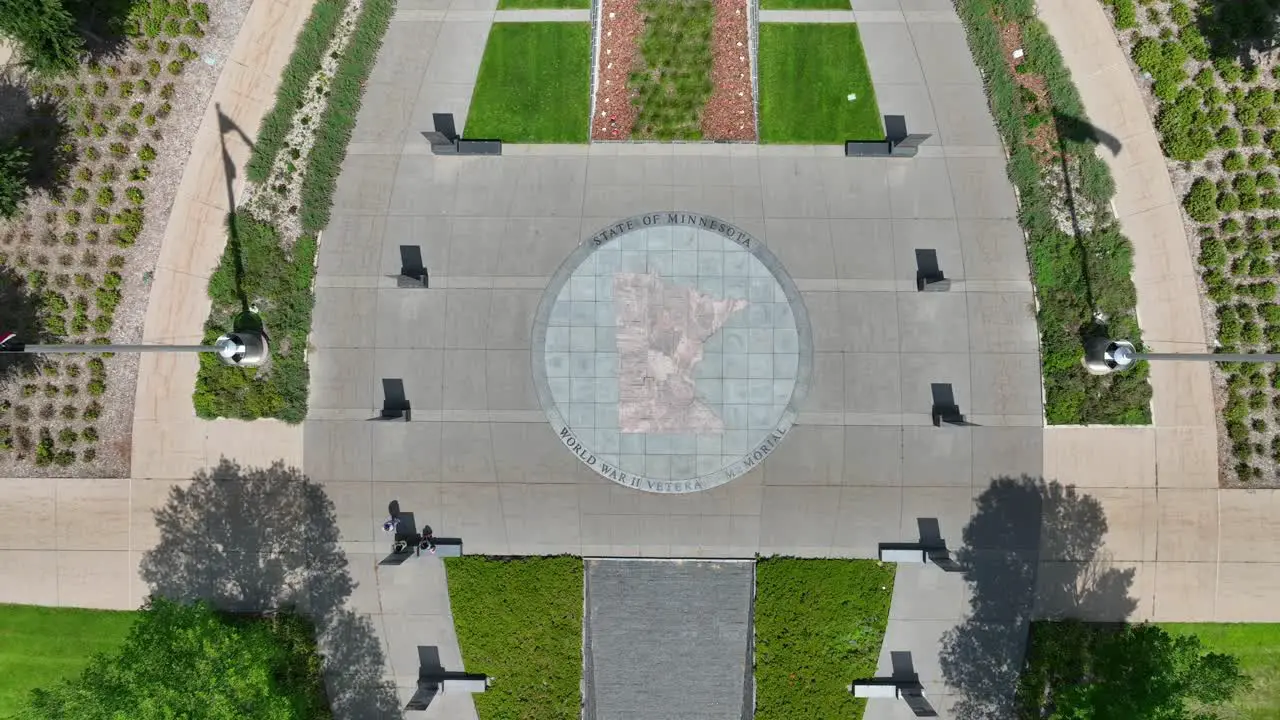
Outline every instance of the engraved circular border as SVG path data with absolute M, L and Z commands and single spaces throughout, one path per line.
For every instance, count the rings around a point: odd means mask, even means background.
M 801 404 L 808 393 L 812 380 L 813 345 L 811 324 L 800 292 L 777 258 L 756 237 L 732 224 L 710 215 L 689 211 L 663 211 L 635 215 L 606 226 L 582 241 L 557 269 L 543 293 L 531 331 L 531 354 L 534 385 L 541 405 L 559 441 L 584 464 L 603 477 L 626 487 L 649 492 L 672 494 L 695 492 L 719 486 L 752 470 L 774 450 L 794 425 Z M 735 462 L 714 472 L 682 480 L 655 479 L 605 466 L 590 450 L 577 441 L 574 431 L 560 412 L 551 392 L 545 365 L 546 338 L 551 312 L 561 291 L 581 262 L 599 247 L 634 231 L 663 226 L 693 227 L 722 235 L 754 255 L 770 272 L 777 283 L 782 287 L 794 317 L 798 339 L 798 366 L 791 396 L 776 425 L 756 448 Z

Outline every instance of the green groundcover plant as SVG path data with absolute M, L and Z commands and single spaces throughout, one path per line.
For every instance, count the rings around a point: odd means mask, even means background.
M 284 70 L 276 96 L 276 103 L 263 119 L 247 167 L 247 175 L 254 183 L 265 181 L 290 129 L 294 116 L 306 100 L 306 88 L 311 79 L 320 69 L 326 51 L 338 29 L 338 23 L 348 4 L 348 0 L 317 0 L 297 39 L 294 50 Z
M 698 140 L 702 138 L 701 121 L 702 111 L 713 90 L 711 45 L 714 7 L 710 0 L 640 0 L 640 10 L 646 19 L 639 47 L 645 67 L 631 74 L 627 85 L 635 94 L 633 102 L 639 107 L 634 132 L 635 137 L 662 140 Z
M 479 672 L 498 679 L 484 694 L 474 696 L 479 720 L 537 719 L 542 720 L 579 720 L 581 712 L 583 592 L 584 579 L 582 558 L 566 556 L 502 558 L 478 557 L 445 558 L 449 594 L 459 646 L 468 672 Z
M 884 636 L 893 590 L 895 565 L 866 560 L 767 558 L 757 562 L 754 614 L 756 707 L 754 716 L 759 720 L 810 720 L 814 718 L 860 718 L 866 701 L 853 698 L 847 687 L 855 679 L 874 676 Z
M 1127 372 L 1100 377 L 1087 374 L 1082 365 L 1084 339 L 1098 335 L 1142 342 L 1135 311 L 1136 294 L 1132 280 L 1132 249 L 1108 210 L 1115 186 L 1104 162 L 1097 156 L 1095 140 L 1077 92 L 1054 41 L 1036 17 L 1032 0 L 958 0 L 957 7 L 977 66 L 983 73 L 992 113 L 1009 155 L 1008 176 L 1019 193 L 1019 221 L 1025 233 L 1038 304 L 1046 419 L 1051 424 L 1149 424 L 1151 391 L 1144 363 Z M 1002 26 L 1016 26 L 1021 32 L 1027 60 L 1013 69 L 1006 60 L 1000 32 Z M 1063 182 L 1070 185 L 1076 227 L 1067 229 L 1061 219 L 1064 210 L 1053 203 L 1064 195 Z M 1015 73 L 1042 77 L 1048 91 L 1042 99 L 1019 82 Z
M 228 244 L 208 286 L 213 310 L 206 325 L 206 343 L 229 330 L 264 330 L 270 342 L 270 363 L 258 368 L 228 367 L 209 354 L 202 355 L 193 400 L 197 415 L 207 419 L 221 417 L 252 419 L 271 417 L 297 424 L 306 418 L 309 376 L 306 351 L 314 299 L 312 288 L 318 234 L 329 222 L 335 186 L 360 107 L 364 83 L 369 76 L 394 9 L 394 0 L 365 0 L 353 33 L 329 87 L 328 102 L 316 126 L 315 140 L 304 167 L 298 214 L 303 235 L 295 242 L 286 244 L 277 228 L 238 210 L 228 218 Z M 266 177 L 299 104 L 300 94 L 320 63 L 313 50 L 331 40 L 336 18 L 329 13 L 342 13 L 336 2 L 322 11 L 318 5 L 303 31 L 270 117 L 286 118 L 267 122 L 250 162 L 251 172 Z
M 49 720 L 56 718 L 86 720 L 202 718 L 208 720 L 326 720 L 331 717 L 324 689 L 321 661 L 315 650 L 312 625 L 298 614 L 282 613 L 266 619 L 221 614 L 202 602 L 183 604 L 157 598 L 144 607 L 120 649 L 93 659 L 79 677 L 33 691 L 29 704 L 18 714 L 18 720 Z

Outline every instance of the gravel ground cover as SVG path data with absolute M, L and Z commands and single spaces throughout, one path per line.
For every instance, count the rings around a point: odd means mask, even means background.
M 746 0 L 603 0 L 601 8 L 595 107 L 590 136 L 596 140 L 658 140 L 662 141 L 755 140 L 754 95 L 749 44 L 749 24 Z
M 712 39 L 713 68 L 712 73 L 713 92 L 704 110 L 701 122 L 704 138 L 712 140 L 727 140 L 752 142 L 757 139 L 755 97 L 752 68 L 753 59 L 749 41 L 749 21 L 747 4 L 742 0 L 715 0 Z
M 27 342 L 136 343 L 141 337 L 149 287 L 170 207 L 211 92 L 249 6 L 249 0 L 212 0 L 205 2 L 143 0 L 135 4 L 126 24 L 126 41 L 117 55 L 88 62 L 71 77 L 40 79 L 8 69 L 1 83 L 8 132 L 17 132 L 36 150 L 34 164 L 45 173 L 18 218 L 0 223 L 0 294 L 12 319 L 11 329 Z M 0 367 L 0 476 L 55 476 L 110 477 L 128 475 L 137 355 L 93 356 L 64 355 Z
M 1274 5 L 1262 0 L 1182 2 L 1115 0 L 1109 3 L 1114 24 L 1160 136 L 1174 190 L 1183 198 L 1184 226 L 1201 274 L 1202 317 L 1209 337 L 1220 350 L 1230 352 L 1280 352 L 1280 308 L 1276 296 L 1276 277 L 1280 272 L 1280 133 L 1280 65 L 1271 46 L 1276 26 Z M 1224 363 L 1214 367 L 1215 400 L 1219 413 L 1220 482 L 1225 486 L 1280 487 L 1280 370 L 1273 365 Z

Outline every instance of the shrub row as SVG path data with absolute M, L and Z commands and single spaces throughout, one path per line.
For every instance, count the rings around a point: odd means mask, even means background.
M 76 25 L 76 19 L 61 0 L 0 0 L 0 34 L 14 44 L 18 58 L 28 68 L 43 75 L 54 76 L 69 74 L 75 71 L 84 48 L 84 40 Z
M 260 183 L 265 181 L 291 127 L 294 116 L 306 100 L 308 83 L 320 69 L 326 51 L 332 41 L 349 0 L 316 0 L 311 13 L 297 39 L 295 48 L 285 68 L 272 110 L 263 118 L 247 168 L 247 176 L 251 181 Z
M 327 225 L 330 217 L 333 193 L 349 141 L 360 109 L 364 83 L 372 70 L 378 51 L 394 10 L 394 0 L 365 0 L 358 24 L 332 81 L 327 106 L 319 121 L 315 141 L 308 158 L 308 166 L 302 182 L 299 213 L 304 233 L 317 233 Z
M 339 62 L 326 109 L 316 129 L 315 144 L 307 160 L 299 209 L 304 235 L 290 247 L 286 247 L 275 228 L 239 212 L 229 218 L 229 242 L 218 267 L 210 279 L 209 293 L 214 305 L 205 331 L 208 343 L 229 328 L 241 329 L 261 322 L 272 343 L 270 366 L 262 369 L 227 368 L 211 356 L 203 355 L 193 400 L 198 415 L 204 418 L 227 417 L 246 419 L 274 417 L 294 424 L 306 419 L 309 371 L 305 356 L 314 300 L 312 285 L 318 232 L 328 223 L 333 190 L 361 102 L 362 86 L 371 69 L 394 8 L 394 0 L 365 0 L 353 36 Z M 286 127 L 300 104 L 284 87 L 293 80 L 286 76 L 271 115 L 284 114 Z M 283 141 L 283 132 L 275 139 L 259 139 L 253 159 L 259 159 L 266 143 Z M 327 23 L 327 16 L 314 13 L 302 35 L 313 32 L 310 25 Z M 260 314 L 257 318 L 245 312 L 250 304 L 257 304 Z M 270 159 L 261 168 L 269 172 Z
M 1056 45 L 1043 24 L 1036 20 L 1032 0 L 957 0 L 957 10 L 967 30 L 970 48 L 984 79 L 996 125 L 1009 152 L 1008 174 L 1020 194 L 1019 220 L 1028 237 L 1030 262 L 1039 304 L 1038 318 L 1046 399 L 1045 413 L 1049 424 L 1149 424 L 1151 391 L 1144 364 L 1127 373 L 1101 377 L 1091 376 L 1082 368 L 1083 338 L 1097 333 L 1141 342 L 1135 311 L 1136 294 L 1131 277 L 1132 266 L 1131 247 L 1109 214 L 1108 204 L 1115 187 L 1105 163 L 1095 155 L 1095 142 L 1080 99 Z M 1074 235 L 1063 232 L 1053 212 L 1053 198 L 1060 191 L 1049 183 L 1043 163 L 1026 139 L 1027 102 L 1005 61 L 997 16 L 1020 27 L 1026 52 L 1025 70 L 1044 77 L 1062 152 L 1071 161 L 1068 173 L 1076 185 L 1078 211 L 1093 210 L 1091 230 Z M 1057 154 L 1043 162 L 1062 163 Z
M 634 92 L 633 104 L 638 107 L 634 135 L 664 141 L 702 139 L 701 118 L 703 110 L 714 89 L 711 73 L 713 61 L 711 46 L 715 9 L 710 0 L 688 0 L 684 2 L 671 2 L 664 0 L 640 0 L 639 9 L 644 18 L 644 30 L 638 44 L 645 64 L 644 70 L 631 73 L 627 87 Z
M 228 221 L 230 241 L 209 281 L 209 294 L 213 302 L 211 316 L 206 325 L 205 343 L 211 343 L 229 328 L 237 330 L 247 329 L 258 320 L 245 313 L 246 304 L 257 304 L 271 344 L 270 365 L 262 369 L 228 367 L 221 364 L 212 353 L 202 354 L 193 401 L 198 417 L 209 419 L 220 417 L 247 419 L 274 417 L 293 423 L 301 422 L 306 416 L 309 370 L 304 357 L 314 299 L 310 287 L 316 249 L 315 236 L 307 235 L 286 250 L 274 226 L 253 219 L 246 213 L 233 213 Z

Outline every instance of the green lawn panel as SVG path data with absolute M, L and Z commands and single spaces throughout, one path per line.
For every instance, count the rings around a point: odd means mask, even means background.
M 885 138 L 882 121 L 857 28 L 854 24 L 816 24 L 761 23 L 759 44 L 760 142 L 815 144 L 842 144 L 847 140 L 877 140 Z M 847 98 L 851 93 L 858 97 L 853 102 Z
M 498 139 L 508 143 L 585 143 L 588 139 L 588 117 L 590 113 L 591 31 L 589 23 L 496 23 L 492 26 L 466 122 L 465 137 L 477 139 Z
M 0 718 L 7 718 L 15 714 L 26 701 L 31 690 L 56 684 L 60 680 L 77 676 L 96 653 L 113 651 L 121 645 L 133 623 L 137 613 L 16 605 L 0 605 Z
M 589 10 L 591 6 L 590 0 L 499 0 L 498 10 L 543 9 L 584 9 Z
M 874 677 L 886 627 L 893 588 L 895 565 L 866 560 L 772 558 L 759 561 L 757 568 L 755 615 L 755 648 L 756 720 L 813 720 L 819 718 L 861 718 L 866 700 L 854 698 L 847 687 L 855 678 Z
M 851 5 L 849 0 L 761 0 L 760 9 L 765 10 L 838 10 L 851 11 Z
M 496 679 L 491 689 L 473 697 L 480 720 L 579 720 L 582 675 L 583 565 L 581 558 L 568 556 L 497 559 L 478 556 L 445 559 L 451 610 L 466 672 L 482 673 Z
M 1196 623 L 1160 623 L 1170 634 L 1193 634 L 1199 636 L 1205 650 L 1230 654 L 1238 658 L 1242 670 L 1253 679 L 1253 687 L 1234 701 L 1230 706 L 1239 713 L 1230 717 L 1240 720 L 1274 720 L 1280 717 L 1280 624 Z

